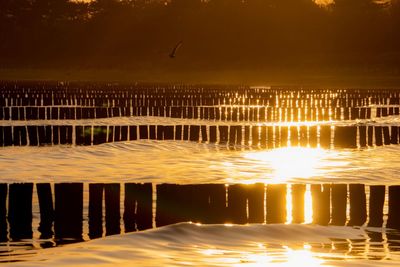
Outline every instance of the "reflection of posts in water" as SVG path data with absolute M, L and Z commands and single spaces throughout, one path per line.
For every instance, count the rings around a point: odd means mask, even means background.
M 398 253 L 400 250 L 400 232 L 396 231 L 387 231 L 386 235 L 388 246 L 389 251 L 392 253 Z
M 369 238 L 368 243 L 368 247 L 367 256 L 369 260 L 380 260 L 384 259 L 387 255 L 385 254 L 387 254 L 385 246 L 385 241 L 383 232 L 368 231 L 367 229 L 366 234 L 367 234 Z

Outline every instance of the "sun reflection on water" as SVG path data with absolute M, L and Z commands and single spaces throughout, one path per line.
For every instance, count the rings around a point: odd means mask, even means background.
M 284 266 L 310 267 L 328 266 L 324 260 L 316 254 L 311 251 L 311 247 L 306 242 L 302 248 L 293 248 L 283 245 L 272 250 L 263 244 L 256 244 L 257 248 L 256 250 L 248 251 L 244 251 L 226 250 L 214 248 L 210 248 L 199 250 L 200 255 L 210 257 L 207 259 L 214 262 L 212 263 L 229 263 L 230 266 L 245 267 L 273 266 L 286 267 Z
M 247 159 L 254 160 L 267 164 L 271 167 L 272 180 L 267 183 L 282 183 L 294 178 L 308 178 L 319 175 L 320 170 L 323 160 L 326 156 L 326 151 L 322 149 L 318 148 L 290 147 L 276 149 L 272 150 L 252 152 L 246 153 L 244 157 Z

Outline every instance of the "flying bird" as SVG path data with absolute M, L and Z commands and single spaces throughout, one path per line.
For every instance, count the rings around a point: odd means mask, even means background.
M 183 42 L 184 41 L 179 41 L 175 46 L 169 55 L 169 57 L 173 59 L 174 58 L 176 57 L 177 50 L 182 46 Z

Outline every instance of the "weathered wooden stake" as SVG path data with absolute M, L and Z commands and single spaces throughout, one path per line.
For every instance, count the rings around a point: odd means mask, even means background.
M 106 235 L 112 235 L 120 233 L 120 184 L 115 183 L 113 184 L 105 184 L 105 213 L 106 231 Z
M 9 184 L 9 195 L 8 216 L 8 220 L 10 228 L 10 238 L 14 240 L 27 239 L 32 238 L 33 233 L 32 230 L 32 205 L 33 183 L 25 183 L 21 184 Z
M 350 201 L 350 219 L 348 223 L 349 226 L 361 226 L 366 222 L 367 218 L 366 201 L 365 186 L 362 184 L 351 184 L 349 185 Z
M 385 197 L 385 186 L 377 185 L 373 186 L 370 186 L 369 210 L 369 219 L 368 226 L 371 227 L 382 227 L 383 223 L 383 209 Z
M 266 220 L 267 224 L 281 223 L 285 223 L 287 215 L 286 206 L 286 184 L 270 184 L 272 185 L 267 185 L 266 204 L 267 209 Z
M 89 184 L 89 213 L 88 211 L 89 219 L 89 237 L 92 239 L 102 237 L 103 233 L 103 201 L 104 183 L 97 183 L 95 184 Z
M 36 186 L 38 198 L 39 199 L 40 217 L 39 231 L 42 239 L 47 239 L 53 237 L 53 231 L 54 213 L 53 200 L 51 186 L 49 183 L 37 183 Z

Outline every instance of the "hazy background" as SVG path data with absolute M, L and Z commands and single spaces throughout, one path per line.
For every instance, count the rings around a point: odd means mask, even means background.
M 147 80 L 214 80 L 261 82 L 271 80 L 285 81 L 299 77 L 313 79 L 370 79 L 374 76 L 375 82 L 397 79 L 400 75 L 400 0 L 384 1 L 362 0 L 320 0 L 315 2 L 311 0 L 173 0 L 166 1 L 152 0 L 97 0 L 86 2 L 73 2 L 66 0 L 0 0 L 0 67 L 3 74 L 9 70 L 40 70 L 45 69 L 55 71 L 68 69 L 70 74 L 77 70 L 83 73 L 88 70 L 111 70 Z M 183 44 L 177 52 L 177 57 L 172 59 L 168 56 L 175 44 L 182 40 Z

